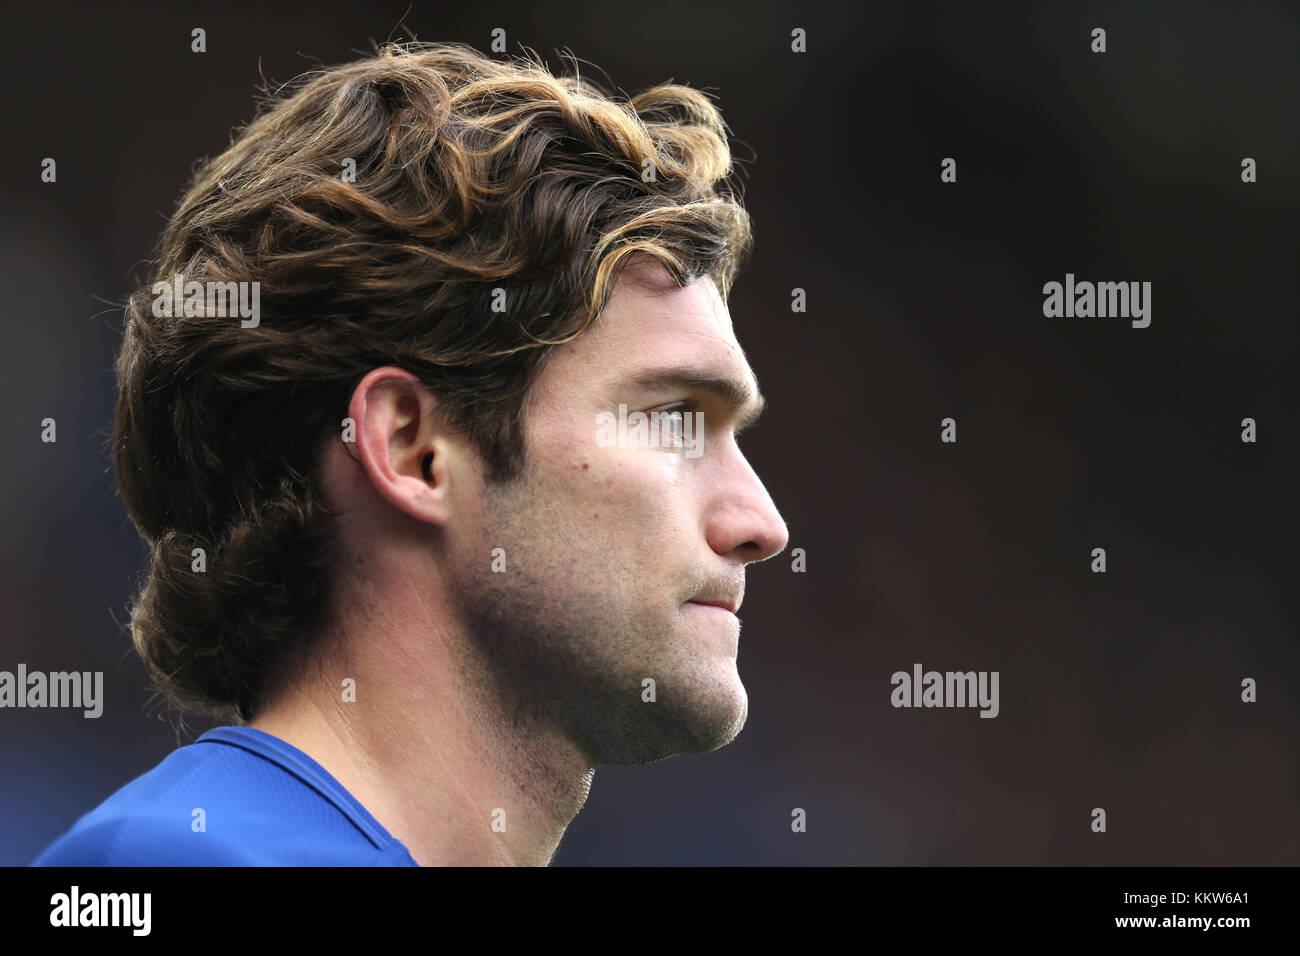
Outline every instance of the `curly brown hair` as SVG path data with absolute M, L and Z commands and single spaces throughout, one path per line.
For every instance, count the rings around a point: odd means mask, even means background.
M 670 83 L 621 99 L 579 74 L 556 76 L 536 59 L 492 60 L 461 44 L 386 44 L 372 57 L 307 75 L 275 93 L 223 153 L 199 169 L 164 231 L 149 282 L 127 300 L 113 443 L 119 489 L 133 521 L 152 549 L 150 569 L 130 612 L 131 637 L 163 696 L 179 709 L 244 723 L 256 712 L 266 668 L 303 641 L 320 619 L 331 560 L 330 513 L 322 502 L 316 472 L 321 441 L 339 435 L 352 391 L 369 370 L 390 364 L 409 370 L 439 398 L 441 408 L 482 454 L 490 481 L 511 481 L 524 463 L 523 403 L 547 353 L 585 331 L 599 313 L 629 256 L 653 255 L 681 285 L 709 274 L 725 297 L 751 242 L 751 224 L 733 184 L 726 125 L 706 94 Z M 155 316 L 151 289 L 179 274 L 188 282 L 259 282 L 261 319 L 253 328 L 210 306 L 195 315 Z M 195 548 L 205 549 L 206 571 L 193 570 Z

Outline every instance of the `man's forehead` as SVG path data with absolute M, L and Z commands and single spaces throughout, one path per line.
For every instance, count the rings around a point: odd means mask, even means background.
M 553 350 L 529 399 L 530 406 L 575 402 L 600 404 L 632 397 L 630 393 L 689 388 L 691 379 L 704 383 L 707 390 L 743 397 L 751 418 L 762 405 L 757 393 L 757 383 L 733 331 L 729 311 L 711 277 L 703 276 L 681 287 L 659 262 L 632 264 L 625 268 L 599 317 L 583 334 Z M 658 376 L 658 389 L 646 384 Z
M 628 334 L 652 336 L 662 331 L 712 335 L 726 341 L 735 341 L 730 315 L 711 275 L 701 276 L 683 286 L 679 285 L 661 264 L 654 262 L 649 264 L 639 263 L 626 269 L 615 286 L 601 317 L 605 326 L 617 326 L 618 330 Z
M 657 262 L 653 268 L 645 266 L 624 273 L 597 321 L 589 331 L 592 358 L 615 377 L 649 366 L 662 367 L 677 364 L 694 368 L 707 367 L 716 373 L 752 378 L 734 331 L 729 311 L 711 277 L 705 275 L 680 288 Z

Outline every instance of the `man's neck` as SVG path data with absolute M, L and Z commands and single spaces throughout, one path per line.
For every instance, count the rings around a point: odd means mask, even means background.
M 369 655 L 366 664 L 331 653 L 293 682 L 264 707 L 248 725 L 278 737 L 313 758 L 341 783 L 422 865 L 548 865 L 569 823 L 585 803 L 594 770 L 577 746 L 561 733 L 506 714 L 472 667 L 452 665 L 458 656 L 445 646 L 442 653 L 405 654 L 394 642 L 388 655 Z M 390 635 L 367 634 L 372 650 Z

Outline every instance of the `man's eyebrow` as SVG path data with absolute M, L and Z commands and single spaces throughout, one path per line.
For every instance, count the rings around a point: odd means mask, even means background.
M 625 387 L 647 391 L 658 391 L 675 388 L 708 392 L 718 397 L 729 410 L 735 420 L 734 429 L 737 433 L 755 424 L 766 408 L 767 402 L 765 397 L 753 389 L 743 380 L 696 369 L 674 367 L 648 370 L 636 374 L 632 379 L 624 383 Z

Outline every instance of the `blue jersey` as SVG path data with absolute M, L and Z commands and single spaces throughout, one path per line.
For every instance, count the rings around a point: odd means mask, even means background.
M 312 758 L 271 734 L 249 727 L 226 726 L 207 731 L 192 744 L 178 748 L 156 767 L 127 784 L 81 818 L 32 863 L 36 866 L 418 866 L 405 847 L 388 833 L 346 789 Z

